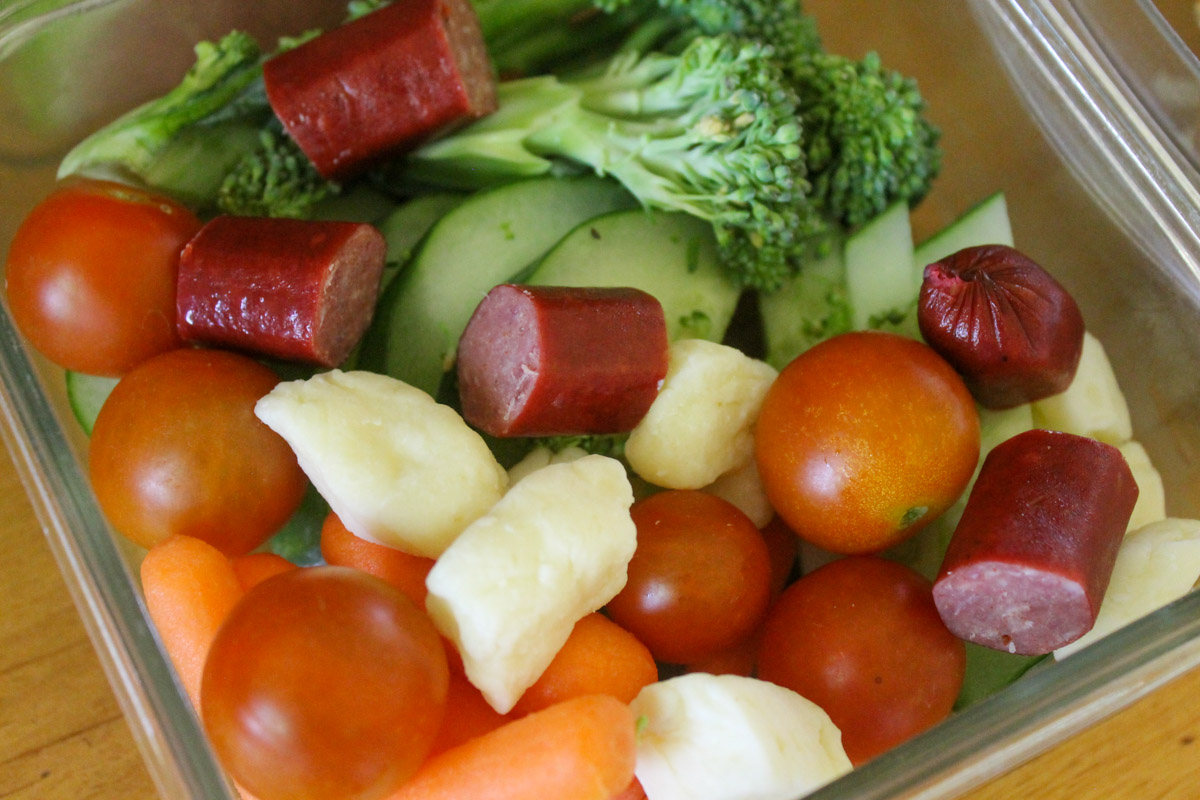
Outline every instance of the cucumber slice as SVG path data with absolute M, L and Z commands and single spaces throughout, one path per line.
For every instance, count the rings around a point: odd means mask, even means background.
M 65 376 L 66 388 L 69 404 L 75 418 L 86 434 L 91 435 L 97 415 L 119 379 L 110 377 L 95 376 L 66 370 Z
M 845 280 L 845 267 L 841 248 L 835 248 L 829 255 L 804 265 L 798 273 L 775 292 L 760 295 L 759 303 L 766 345 L 766 361 L 777 369 L 782 369 L 803 351 L 827 338 L 851 330 L 853 321 Z
M 359 366 L 389 375 L 435 395 L 444 373 L 452 364 L 458 339 L 478 303 L 491 288 L 522 272 L 581 222 L 613 210 L 632 207 L 636 202 L 618 183 L 589 177 L 572 179 L 542 178 L 505 185 L 470 197 L 433 226 L 410 263 L 380 299 L 372 325 L 364 337 Z
M 724 275 L 710 224 L 689 215 L 634 210 L 613 213 L 585 222 L 561 241 L 526 278 L 525 283 L 557 286 L 634 287 L 655 296 L 663 306 L 669 338 L 701 338 L 721 342 L 733 314 L 741 291 Z
M 967 247 L 989 244 L 1001 244 L 1013 247 L 1013 236 L 1004 193 L 996 192 L 967 211 L 955 221 L 925 241 L 915 250 L 913 262 L 918 288 L 923 278 L 923 273 L 926 266 Z
M 381 295 L 403 267 L 409 263 L 415 251 L 432 227 L 445 215 L 460 205 L 466 199 L 464 195 L 449 193 L 439 193 L 417 197 L 405 203 L 382 220 L 377 226 L 387 242 L 387 260 L 381 282 Z
M 913 245 L 907 203 L 900 202 L 893 205 L 846 240 L 844 252 L 847 290 L 849 294 L 854 329 L 878 329 L 899 325 L 911 315 L 911 308 L 919 292 L 919 282 L 914 280 L 912 268 Z

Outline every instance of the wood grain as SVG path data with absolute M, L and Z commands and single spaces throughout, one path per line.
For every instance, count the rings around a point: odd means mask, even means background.
M 27 498 L 7 456 L 0 460 L 0 797 L 4 800 L 135 800 L 157 796 L 58 572 Z M 1200 792 L 1200 673 L 1197 669 L 1126 710 L 966 796 L 970 800 L 1004 800 L 1023 796 L 1044 800 L 1196 800 Z M 1200 34 L 1191 0 L 1158 0 L 1161 9 L 1193 48 L 1200 48 Z

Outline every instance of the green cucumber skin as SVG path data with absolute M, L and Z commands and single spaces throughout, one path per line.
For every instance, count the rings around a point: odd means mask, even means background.
M 439 193 L 416 197 L 398 208 L 379 222 L 377 227 L 384 237 L 387 247 L 387 260 L 381 282 L 381 295 L 409 262 L 429 232 L 439 220 L 463 203 L 466 196 L 449 193 Z
M 780 371 L 799 354 L 819 342 L 852 329 L 852 318 L 845 278 L 845 268 L 841 247 L 835 247 L 827 256 L 808 263 L 776 292 L 760 294 L 759 303 L 766 343 L 766 361 Z
M 542 178 L 518 182 L 475 194 L 439 220 L 428 233 L 411 262 L 390 285 L 377 305 L 374 321 L 364 338 L 358 367 L 387 374 L 434 395 L 446 370 L 452 365 L 457 341 L 476 306 L 493 286 L 510 280 L 544 255 L 558 241 L 581 222 L 604 213 L 635 205 L 633 198 L 615 182 L 589 177 L 568 179 Z
M 919 291 L 920 282 L 913 279 L 911 266 L 914 251 L 908 209 L 906 203 L 896 203 L 847 239 L 844 250 L 847 289 L 853 314 L 854 329 L 879 329 L 908 315 L 908 307 Z
M 523 280 L 528 284 L 562 286 L 633 287 L 655 296 L 663 306 L 669 339 L 702 338 L 721 342 L 733 315 L 740 292 L 721 268 L 711 225 L 689 215 L 632 210 L 615 212 L 587 221 L 568 234 Z
M 964 248 L 988 244 L 1002 244 L 1012 247 L 1014 240 L 1004 192 L 996 192 L 969 209 L 953 222 L 924 241 L 914 252 L 913 264 L 918 286 L 922 279 L 925 267 Z
M 66 391 L 70 407 L 75 418 L 85 433 L 90 437 L 97 417 L 104 402 L 118 382 L 118 378 L 89 375 L 68 370 L 65 374 Z

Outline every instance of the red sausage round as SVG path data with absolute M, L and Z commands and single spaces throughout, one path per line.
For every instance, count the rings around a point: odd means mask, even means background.
M 617 433 L 631 430 L 647 412 L 666 374 L 668 343 L 663 309 L 655 297 L 633 288 L 577 288 L 520 286 L 505 283 L 492 289 L 476 309 L 458 345 L 458 377 L 464 417 L 469 423 L 494 436 L 534 436 Z
M 991 648 L 1024 655 L 1044 654 L 1072 642 L 1092 628 L 1139 490 L 1123 455 L 1114 447 L 1086 437 L 1035 429 L 1015 436 L 993 449 L 986 459 L 949 547 L 933 590 L 935 602 L 946 626 L 960 638 Z
M 347 179 L 383 157 L 406 150 L 456 125 L 491 113 L 496 107 L 495 84 L 478 20 L 469 0 L 400 0 L 321 35 L 264 63 L 263 76 L 268 100 L 287 131 L 323 176 L 334 181 Z
M 218 217 L 207 224 L 185 247 L 180 258 L 177 291 L 177 326 L 184 341 L 241 350 L 283 359 L 333 367 L 342 363 L 366 330 L 374 308 L 386 255 L 386 240 L 373 226 L 360 223 L 241 217 Z

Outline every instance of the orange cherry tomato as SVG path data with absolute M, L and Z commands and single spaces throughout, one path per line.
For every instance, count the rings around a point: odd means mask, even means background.
M 182 345 L 176 331 L 176 284 L 179 252 L 202 225 L 189 210 L 164 197 L 108 181 L 78 180 L 61 186 L 33 210 L 20 226 L 9 251 L 6 276 L 8 298 L 15 323 L 33 347 L 59 366 L 88 374 L 118 376 L 149 357 Z
M 857 332 L 834 337 L 801 354 L 783 370 L 767 394 L 756 428 L 756 459 L 766 493 L 776 511 L 799 536 L 827 550 L 845 554 L 878 552 L 911 536 L 952 505 L 965 488 L 975 468 L 980 450 L 980 428 L 976 407 L 962 379 L 929 346 L 897 335 L 877 332 Z
M 215 638 L 206 661 L 201 688 L 202 720 L 221 762 L 240 784 L 262 800 L 349 800 L 387 796 L 413 775 L 431 749 L 444 715 L 449 674 L 443 648 L 431 620 L 406 597 L 380 579 L 347 567 L 315 567 L 283 573 L 256 586 L 236 605 Z
M 204 540 L 230 557 L 249 552 L 271 536 L 296 511 L 308 482 L 287 442 L 255 417 L 254 404 L 279 382 L 272 370 L 244 356 L 215 350 L 179 349 L 164 353 L 139 365 L 120 380 L 98 415 L 90 442 L 89 476 L 101 508 L 116 530 L 146 548 L 175 533 Z
M 761 621 L 770 600 L 771 565 L 765 540 L 749 518 L 729 502 L 699 491 L 679 490 L 660 492 L 634 504 L 630 511 L 637 528 L 637 548 L 629 565 L 627 585 L 605 606 L 610 617 L 640 640 L 659 661 L 685 664 L 703 660 L 747 637 Z
M 839 728 L 848 757 L 857 765 L 935 725 L 949 715 L 963 683 L 966 656 L 964 643 L 948 631 L 937 612 L 932 595 L 932 583 L 904 565 L 873 556 L 853 556 L 833 561 L 793 583 L 774 604 L 764 624 L 758 655 L 758 676 L 793 690 L 822 707 Z

